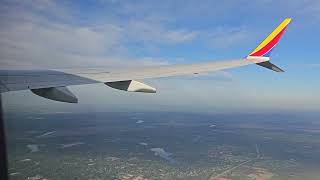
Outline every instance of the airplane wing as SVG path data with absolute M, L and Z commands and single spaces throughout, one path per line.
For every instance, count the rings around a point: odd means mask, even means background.
M 270 62 L 270 54 L 272 50 L 278 42 L 291 20 L 290 18 L 287 18 L 252 52 L 246 57 L 238 60 L 220 61 L 215 61 L 206 63 L 175 65 L 171 65 L 148 67 L 135 68 L 119 70 L 96 69 L 78 70 L 0 70 L 0 93 L 12 91 L 25 90 L 30 90 L 35 94 L 53 100 L 72 103 L 77 103 L 78 99 L 67 88 L 67 86 L 100 83 L 104 83 L 110 87 L 126 91 L 153 93 L 157 91 L 152 87 L 137 81 L 137 79 L 155 78 L 181 75 L 194 74 L 206 72 L 210 72 L 222 70 L 239 67 L 252 64 L 256 64 L 277 72 L 283 72 L 281 69 Z

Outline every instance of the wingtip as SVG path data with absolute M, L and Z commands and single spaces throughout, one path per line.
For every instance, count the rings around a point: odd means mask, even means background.
M 284 20 L 285 21 L 286 21 L 288 25 L 292 20 L 293 19 L 289 17 Z

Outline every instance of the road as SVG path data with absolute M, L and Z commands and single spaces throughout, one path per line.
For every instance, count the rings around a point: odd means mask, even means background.
M 214 180 L 223 175 L 229 172 L 230 172 L 235 169 L 243 165 L 253 161 L 257 159 L 256 158 L 254 159 L 248 160 L 237 165 L 230 168 L 215 176 L 211 176 L 209 179 L 210 180 Z
M 246 161 L 239 164 L 228 169 L 217 175 L 213 176 L 210 177 L 209 180 L 214 180 L 225 174 L 226 174 L 239 167 L 243 165 L 258 159 L 260 158 L 260 152 L 259 148 L 257 144 L 255 144 L 255 147 L 257 155 L 256 158 L 249 160 Z

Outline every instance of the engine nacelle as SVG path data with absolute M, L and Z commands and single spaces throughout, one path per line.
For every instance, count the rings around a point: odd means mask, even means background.
M 78 101 L 77 97 L 70 91 L 65 87 L 52 87 L 50 88 L 45 88 L 35 89 L 31 89 L 32 92 L 37 95 L 45 98 L 57 101 L 64 102 L 73 103 L 77 103 Z
M 134 80 L 126 80 L 128 81 L 124 81 L 106 82 L 105 84 L 110 87 L 121 90 L 125 91 L 134 92 L 152 93 L 156 93 L 156 89 L 150 86 Z

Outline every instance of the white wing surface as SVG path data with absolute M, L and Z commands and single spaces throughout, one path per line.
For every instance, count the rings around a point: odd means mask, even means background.
M 13 91 L 31 89 L 36 89 L 45 88 L 66 86 L 87 84 L 100 83 L 113 82 L 144 79 L 151 78 L 167 77 L 174 76 L 191 74 L 217 71 L 247 65 L 266 61 L 263 59 L 258 59 L 254 62 L 246 59 L 241 59 L 239 60 L 214 62 L 197 64 L 181 65 L 169 65 L 149 67 L 134 68 L 119 70 L 98 69 L 76 70 L 0 70 L 1 92 Z

